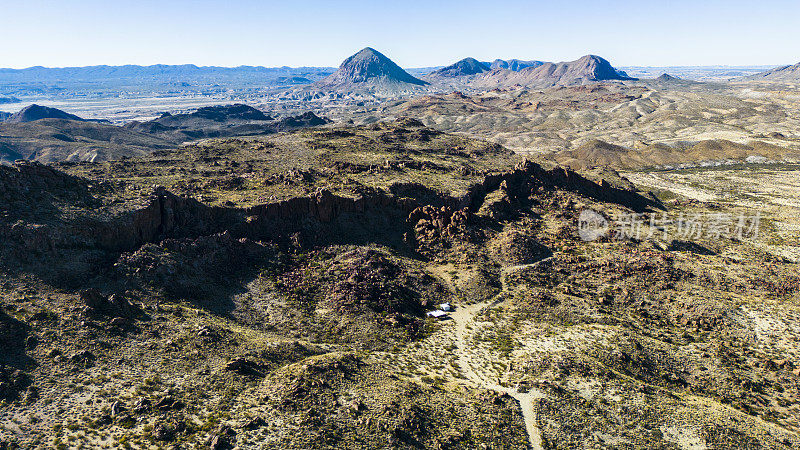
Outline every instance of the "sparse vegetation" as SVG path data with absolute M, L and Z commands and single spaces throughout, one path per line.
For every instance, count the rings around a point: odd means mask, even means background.
M 413 119 L 349 127 L 331 126 L 265 136 L 210 139 L 121 161 L 0 167 L 0 229 L 5 239 L 0 250 L 0 336 L 6 345 L 0 375 L 3 415 L 0 439 L 27 447 L 196 447 L 224 443 L 245 448 L 481 447 L 518 448 L 537 438 L 550 447 L 614 446 L 616 442 L 638 448 L 666 447 L 688 433 L 715 448 L 797 446 L 798 332 L 800 283 L 791 251 L 797 248 L 796 171 L 740 168 L 629 173 L 631 182 L 608 170 L 580 174 L 533 164 L 494 144 L 429 129 Z M 577 226 L 579 213 L 590 208 L 609 218 L 664 208 L 671 214 L 743 213 L 756 198 L 762 201 L 762 234 L 755 240 L 645 237 L 634 240 L 580 240 Z M 442 319 L 425 316 L 445 303 L 452 307 Z M 708 198 L 696 194 L 729 190 L 732 195 Z M 750 193 L 758 184 L 771 186 L 770 192 Z M 606 92 L 608 102 L 628 101 Z

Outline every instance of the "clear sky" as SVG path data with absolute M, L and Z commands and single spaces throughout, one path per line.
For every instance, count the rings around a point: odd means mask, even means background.
M 0 0 L 0 33 L 0 67 L 22 68 L 37 65 L 55 67 L 106 64 L 164 64 L 296 66 L 338 66 L 342 59 L 367 45 L 378 49 L 404 67 L 443 66 L 468 55 L 483 60 L 511 58 L 565 61 L 590 53 L 606 57 L 615 65 L 780 65 L 800 62 L 800 0 L 640 0 L 561 0 L 543 1 L 487 0 L 435 1 L 403 0 L 390 2 L 294 0 L 269 1 L 147 0 Z

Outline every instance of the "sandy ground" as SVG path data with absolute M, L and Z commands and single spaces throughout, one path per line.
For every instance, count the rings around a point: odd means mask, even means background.
M 460 307 L 451 315 L 453 320 L 458 351 L 458 361 L 468 381 L 478 387 L 508 394 L 519 402 L 523 416 L 531 448 L 536 449 L 542 449 L 541 436 L 537 423 L 536 401 L 545 395 L 534 388 L 524 393 L 519 391 L 515 388 L 501 386 L 486 377 L 483 372 L 479 374 L 474 368 L 487 364 L 485 360 L 477 359 L 475 353 L 470 351 L 467 339 L 469 332 L 469 325 L 474 322 L 475 316 L 482 310 L 491 305 L 491 301 Z

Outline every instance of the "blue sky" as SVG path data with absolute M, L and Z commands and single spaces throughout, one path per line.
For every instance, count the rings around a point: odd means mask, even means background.
M 485 61 L 500 57 L 557 61 L 571 60 L 592 52 L 605 57 L 616 65 L 770 65 L 793 64 L 800 61 L 800 0 L 753 0 L 570 1 L 464 0 L 460 1 L 408 0 L 391 2 L 292 0 L 271 1 L 141 0 L 133 1 L 59 0 L 0 0 L 0 19 L 5 42 L 0 46 L 0 67 L 73 66 L 100 64 L 165 64 L 297 66 L 336 66 L 347 56 L 368 45 L 378 49 L 404 67 L 442 66 L 469 55 Z

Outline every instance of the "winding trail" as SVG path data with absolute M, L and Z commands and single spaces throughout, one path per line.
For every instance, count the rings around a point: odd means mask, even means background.
M 502 269 L 502 277 L 501 282 L 503 286 L 503 290 L 505 290 L 506 281 L 505 280 L 505 275 L 514 271 L 521 270 L 538 266 L 546 263 L 554 259 L 554 256 L 549 256 L 533 263 L 509 266 Z
M 486 309 L 503 303 L 508 289 L 507 276 L 513 272 L 530 268 L 545 264 L 555 258 L 551 256 L 532 263 L 509 266 L 502 268 L 500 276 L 501 286 L 500 292 L 490 300 L 472 304 L 468 304 L 462 299 L 454 303 L 455 308 L 450 314 L 451 323 L 442 329 L 443 333 L 453 339 L 455 345 L 454 354 L 461 374 L 465 378 L 467 383 L 475 387 L 507 394 L 516 400 L 520 405 L 521 410 L 529 443 L 529 448 L 538 450 L 543 448 L 540 430 L 538 426 L 537 417 L 538 400 L 546 397 L 540 390 L 531 388 L 528 392 L 519 392 L 517 388 L 502 386 L 493 366 L 494 360 L 485 355 L 481 355 L 469 340 L 470 328 L 476 324 L 475 318 Z M 439 269 L 431 269 L 432 273 L 447 284 L 453 293 L 457 292 L 451 280 Z M 435 339 L 440 339 L 444 336 L 440 334 Z
M 506 393 L 519 402 L 523 416 L 531 448 L 538 450 L 542 448 L 540 431 L 537 424 L 536 400 L 545 397 L 540 391 L 533 389 L 524 393 L 512 388 L 501 386 L 475 371 L 476 366 L 486 365 L 489 361 L 482 361 L 476 364 L 473 353 L 469 351 L 466 337 L 468 332 L 467 327 L 469 323 L 474 322 L 474 317 L 485 308 L 492 306 L 493 302 L 484 302 L 460 307 L 451 314 L 455 327 L 456 345 L 458 349 L 458 363 L 466 378 L 475 385 L 482 388 Z

